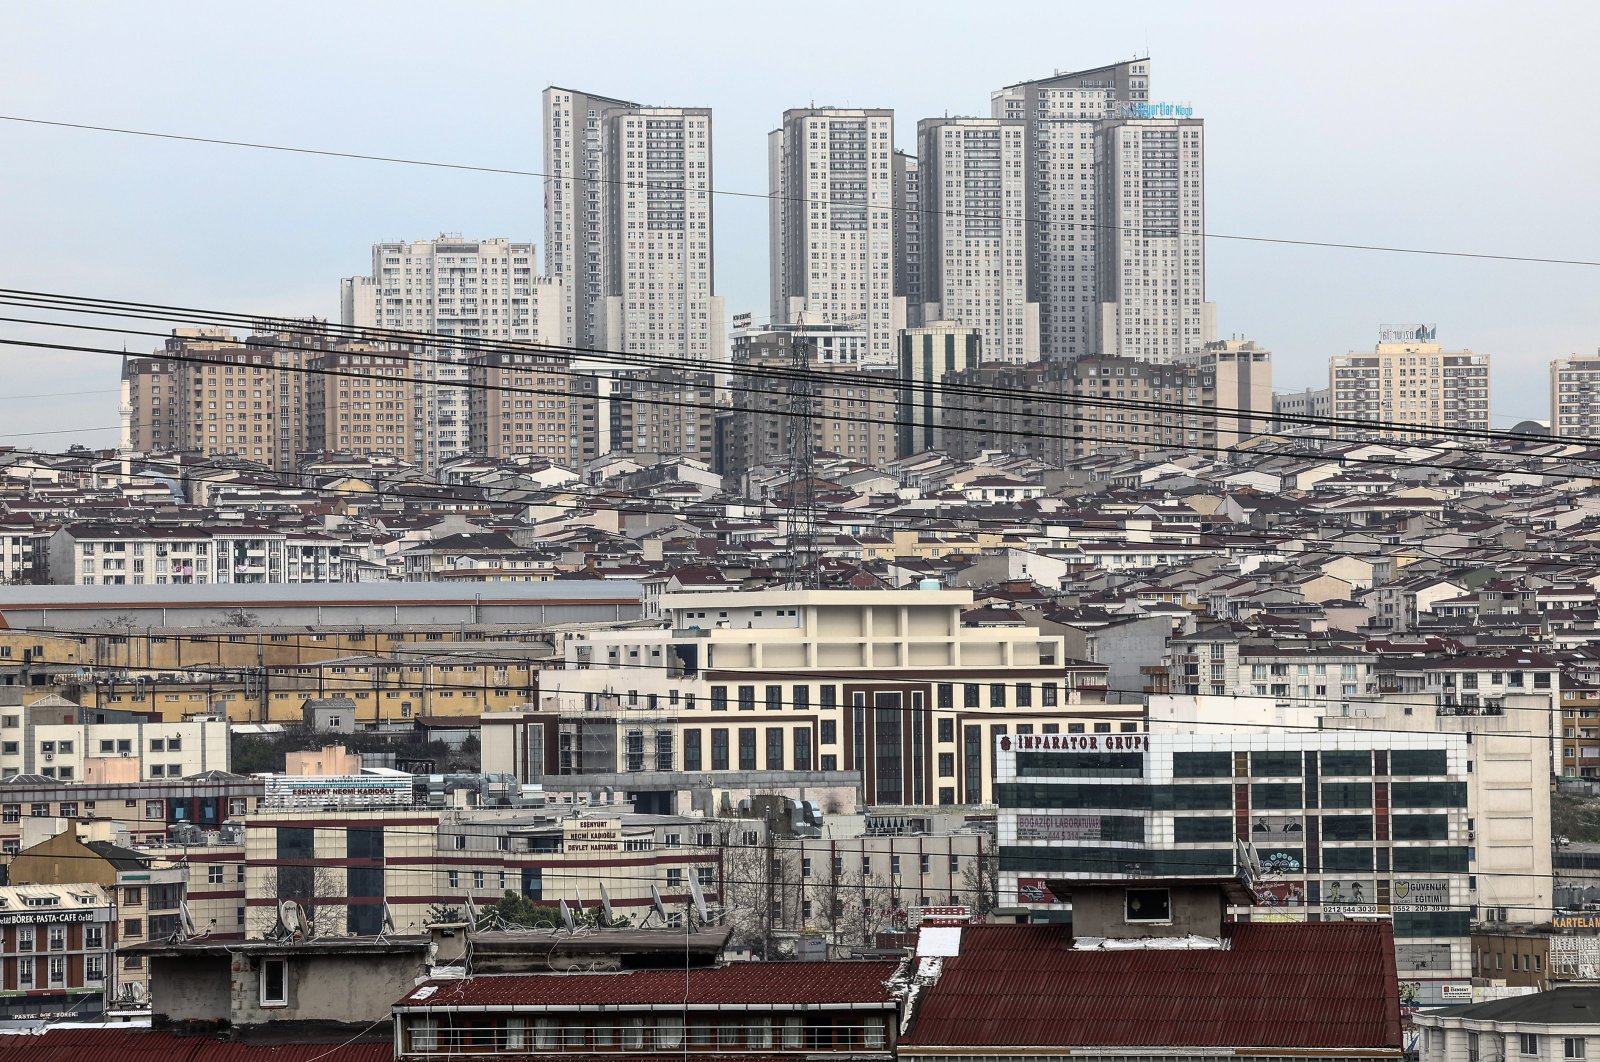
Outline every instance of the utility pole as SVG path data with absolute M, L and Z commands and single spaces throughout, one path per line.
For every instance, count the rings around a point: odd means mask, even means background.
M 817 389 L 810 368 L 810 339 L 794 337 L 791 333 L 790 342 L 792 372 L 789 385 L 790 503 L 789 542 L 795 576 L 795 586 L 800 589 L 817 589 L 820 584 L 820 558 L 817 542 L 817 518 L 814 451 L 816 443 L 814 422 Z
M 764 846 L 765 850 L 765 906 L 762 922 L 764 928 L 763 932 L 762 961 L 770 960 L 773 941 L 773 914 L 776 871 L 776 852 L 773 811 L 770 803 L 766 809 Z

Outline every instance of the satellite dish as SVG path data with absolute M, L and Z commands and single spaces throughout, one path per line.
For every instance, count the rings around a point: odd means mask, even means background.
M 661 920 L 664 925 L 667 921 L 667 917 L 664 903 L 656 885 L 652 882 L 650 885 L 650 891 L 653 913 Z
M 575 909 L 577 914 L 581 915 L 584 907 L 581 891 L 575 887 L 576 906 Z
M 560 915 L 565 926 L 569 933 L 575 932 L 575 921 L 571 910 L 564 898 L 560 902 L 559 907 Z
M 196 935 L 196 929 L 189 906 L 186 901 L 180 901 L 179 915 L 182 934 L 185 938 Z
M 469 896 L 465 903 L 465 919 L 469 927 L 475 929 L 480 916 L 476 905 L 472 897 Z
M 699 918 L 703 926 L 712 924 L 703 892 L 700 886 L 697 873 L 691 873 L 688 880 L 694 905 Z
M 386 899 L 383 904 L 382 915 L 382 927 L 387 932 L 395 932 L 396 929 L 391 909 Z
M 606 925 L 609 926 L 614 922 L 614 917 L 608 893 L 603 882 L 599 886 L 600 890 L 601 904 Z
M 311 934 L 311 927 L 300 905 L 292 900 L 285 900 L 280 903 L 279 912 L 280 921 L 288 935 L 292 937 L 297 935 L 302 938 L 309 938 Z

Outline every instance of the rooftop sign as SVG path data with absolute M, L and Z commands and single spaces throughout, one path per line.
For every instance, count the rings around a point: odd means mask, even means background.
M 1148 736 L 1143 734 L 1039 734 L 1035 735 L 1002 735 L 999 739 L 999 751 L 1050 751 L 1073 752 L 1129 751 L 1143 752 L 1148 751 Z
M 1435 341 L 1437 336 L 1437 324 L 1395 325 L 1386 324 L 1380 327 L 1379 341 L 1383 343 L 1415 343 Z
M 1124 103 L 1120 109 L 1120 116 L 1125 118 L 1146 119 L 1157 119 L 1190 118 L 1194 115 L 1192 105 L 1185 103 L 1157 102 Z

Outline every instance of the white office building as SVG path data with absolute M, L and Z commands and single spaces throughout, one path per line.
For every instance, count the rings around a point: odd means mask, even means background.
M 885 109 L 806 108 L 786 110 L 781 127 L 769 134 L 772 322 L 785 323 L 810 314 L 808 319 L 856 325 L 867 334 L 867 365 L 893 365 L 896 359 L 896 333 L 906 325 L 905 297 L 897 294 L 894 221 L 893 111 Z
M 1028 297 L 1028 278 L 1030 270 L 1026 180 L 1026 123 L 1017 119 L 947 118 L 923 120 L 918 127 L 921 210 L 922 321 L 943 321 L 974 328 L 981 337 L 982 361 L 1020 363 L 1039 360 L 1039 306 Z

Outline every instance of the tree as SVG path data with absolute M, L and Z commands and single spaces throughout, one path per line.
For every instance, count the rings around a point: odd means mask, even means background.
M 967 860 L 962 873 L 962 888 L 965 900 L 974 916 L 986 916 L 998 906 L 998 860 L 991 846 L 987 851 L 981 848 L 977 854 Z
M 460 908 L 441 904 L 434 904 L 429 907 L 425 917 L 425 925 L 461 923 L 464 917 Z
M 239 628 L 247 628 L 260 626 L 259 618 L 256 613 L 242 608 L 237 608 L 225 613 L 220 626 Z
M 250 935 L 258 938 L 266 936 L 278 927 L 280 919 L 279 905 L 286 900 L 292 900 L 300 906 L 313 932 L 319 936 L 342 935 L 347 932 L 348 893 L 342 875 L 333 868 L 308 864 L 296 865 L 290 864 L 268 869 L 270 893 L 277 902 L 274 906 L 258 908 L 250 926 Z
M 485 916 L 491 915 L 504 924 L 529 928 L 557 929 L 565 927 L 559 906 L 537 903 L 508 889 L 500 901 L 486 909 Z M 617 917 L 607 924 L 602 908 L 591 906 L 580 911 L 568 909 L 574 918 L 575 925 L 590 928 L 615 928 L 630 924 L 626 917 Z

